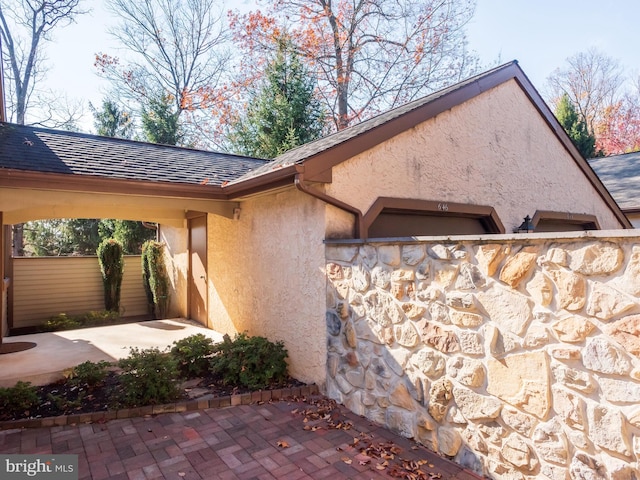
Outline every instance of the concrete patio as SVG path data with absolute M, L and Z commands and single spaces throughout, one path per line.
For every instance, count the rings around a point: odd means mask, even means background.
M 161 349 L 172 345 L 174 341 L 199 333 L 203 334 L 218 342 L 222 340 L 222 334 L 206 328 L 194 322 L 183 319 L 167 319 L 64 331 L 33 334 L 3 338 L 3 345 L 15 342 L 34 342 L 36 346 L 27 350 L 0 355 L 0 387 L 12 386 L 19 380 L 30 382 L 35 385 L 47 384 L 62 378 L 64 371 L 86 361 L 114 361 L 127 356 L 131 347 L 143 349 L 154 347 Z

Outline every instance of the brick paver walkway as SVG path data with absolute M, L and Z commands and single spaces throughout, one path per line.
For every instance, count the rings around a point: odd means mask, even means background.
M 304 413 L 311 408 L 309 404 L 297 401 L 275 401 L 271 403 L 238 406 L 115 420 L 99 423 L 4 431 L 0 432 L 0 453 L 79 454 L 79 479 L 136 479 L 272 479 L 283 480 L 306 479 L 389 479 L 393 468 L 420 468 L 422 475 L 407 478 L 472 480 L 480 477 L 425 449 L 340 407 L 330 416 L 333 422 L 350 428 L 330 428 L 325 419 L 306 421 Z M 386 458 L 375 458 L 373 451 L 383 452 Z M 371 446 L 366 455 L 362 453 L 363 446 Z

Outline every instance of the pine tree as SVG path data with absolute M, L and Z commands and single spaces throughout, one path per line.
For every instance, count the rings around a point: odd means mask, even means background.
M 263 158 L 273 158 L 291 149 L 320 137 L 325 127 L 325 115 L 314 93 L 316 84 L 300 60 L 289 40 L 281 37 L 277 43 L 277 50 L 275 56 L 267 66 L 265 73 L 265 81 L 253 96 L 244 115 L 231 127 L 230 137 L 233 150 L 241 154 Z
M 179 113 L 174 111 L 170 97 L 164 95 L 162 97 L 150 100 L 147 106 L 143 107 L 141 120 L 143 132 L 148 142 L 169 145 L 179 145 L 182 139 L 179 117 Z
M 132 137 L 133 129 L 132 117 L 125 111 L 120 109 L 114 101 L 107 99 L 103 99 L 102 104 L 102 110 L 97 110 L 93 105 L 89 104 L 94 117 L 94 125 L 97 134 L 102 136 L 122 138 L 128 139 Z
M 577 148 L 584 158 L 590 158 L 596 155 L 595 144 L 596 141 L 594 136 L 588 133 L 586 122 L 579 115 L 575 107 L 568 96 L 565 92 L 558 103 L 555 114 L 558 120 L 565 130 Z

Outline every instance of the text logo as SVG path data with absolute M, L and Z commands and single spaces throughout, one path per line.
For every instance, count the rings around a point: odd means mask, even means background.
M 19 455 L 0 455 L 0 478 L 8 480 L 40 479 L 55 480 L 78 480 L 78 455 Z

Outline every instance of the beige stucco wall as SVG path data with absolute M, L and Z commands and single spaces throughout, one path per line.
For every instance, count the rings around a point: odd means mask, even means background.
M 245 331 L 250 335 L 264 336 L 273 341 L 283 340 L 290 356 L 290 374 L 302 381 L 324 384 L 326 355 L 324 294 L 326 286 L 324 271 L 325 205 L 294 188 L 242 202 L 239 221 L 212 215 L 208 216 L 208 237 L 209 315 L 212 328 L 220 332 L 232 334 Z
M 494 206 L 508 234 L 528 215 L 533 216 L 536 210 L 546 210 L 597 215 L 602 230 L 622 227 L 514 80 L 482 94 L 335 167 L 333 173 L 333 183 L 326 188 L 328 193 L 366 212 L 378 196 L 415 198 L 440 202 L 454 202 Z
M 172 317 L 181 317 L 186 318 L 188 313 L 187 294 L 188 273 L 189 265 L 188 242 L 188 229 L 185 227 L 178 228 L 167 225 L 160 225 L 159 240 L 165 244 L 165 259 L 168 271 L 171 281 L 171 301 L 168 314 Z
M 572 234 L 501 235 L 480 237 L 426 238 L 415 241 L 327 244 L 328 293 L 327 298 L 327 394 L 352 410 L 417 441 L 494 480 L 575 479 L 636 479 L 640 471 L 640 263 L 640 239 L 634 230 Z

